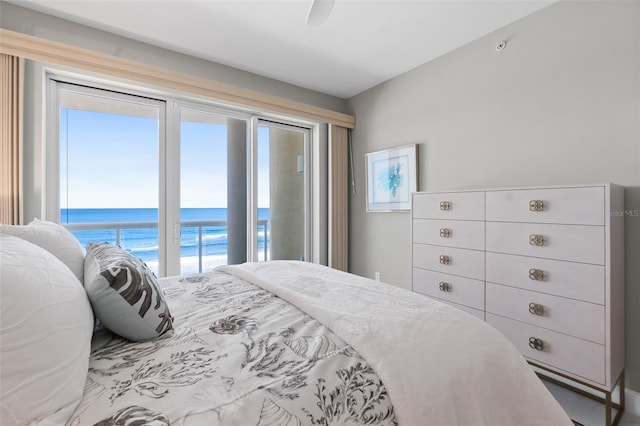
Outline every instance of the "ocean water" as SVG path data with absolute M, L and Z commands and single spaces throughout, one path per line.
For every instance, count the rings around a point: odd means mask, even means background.
M 158 255 L 158 209 L 145 208 L 141 209 L 60 209 L 60 224 L 93 223 L 97 224 L 131 222 L 142 223 L 151 223 L 154 225 L 142 228 L 120 229 L 120 246 L 141 259 L 153 269 L 157 269 Z M 227 226 L 206 226 L 201 229 L 202 247 L 202 257 L 210 259 L 215 258 L 217 264 L 226 259 L 228 239 Z M 181 212 L 181 222 L 190 221 L 227 221 L 227 208 L 183 208 Z M 199 255 L 199 231 L 197 226 L 182 226 L 181 231 L 181 259 L 197 259 Z M 91 241 L 116 243 L 116 229 L 80 230 L 70 230 L 85 247 Z M 259 226 L 258 238 L 259 254 L 264 252 L 265 244 L 269 244 L 268 224 L 265 241 L 264 226 Z M 269 220 L 269 208 L 259 208 L 258 213 L 258 220 Z

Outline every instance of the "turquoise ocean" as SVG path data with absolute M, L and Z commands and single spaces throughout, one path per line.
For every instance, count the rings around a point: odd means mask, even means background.
M 142 222 L 155 223 L 153 227 L 143 228 L 121 229 L 120 234 L 120 246 L 146 262 L 153 262 L 158 260 L 158 210 L 150 208 L 138 209 L 60 209 L 60 223 L 65 224 L 94 223 L 94 224 Z M 228 235 L 226 226 L 208 226 L 202 228 L 202 256 L 227 256 Z M 182 208 L 181 213 L 181 222 L 190 221 L 227 221 L 227 208 Z M 97 230 L 75 230 L 71 231 L 85 247 L 91 241 L 116 243 L 116 229 L 99 229 Z M 198 227 L 182 226 L 181 231 L 181 257 L 189 257 L 198 256 L 199 251 L 198 236 Z M 261 226 L 259 230 L 258 250 L 262 251 L 266 242 L 264 230 Z M 269 220 L 269 208 L 259 208 L 258 213 L 258 220 Z M 267 240 L 269 235 L 267 231 Z

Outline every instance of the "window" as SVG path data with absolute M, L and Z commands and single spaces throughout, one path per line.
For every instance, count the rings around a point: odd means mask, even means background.
M 56 194 L 46 197 L 47 218 L 62 223 L 85 245 L 90 241 L 107 241 L 121 246 L 144 261 L 160 276 L 206 271 L 223 264 L 274 259 L 310 259 L 310 175 L 307 167 L 310 138 L 309 128 L 265 121 L 239 112 L 223 110 L 206 104 L 86 86 L 52 79 L 47 164 L 47 194 Z

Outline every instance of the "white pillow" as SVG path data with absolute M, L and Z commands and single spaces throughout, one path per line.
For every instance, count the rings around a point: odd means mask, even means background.
M 19 225 L 0 225 L 0 234 L 9 234 L 23 239 L 43 248 L 51 253 L 64 263 L 82 283 L 83 282 L 85 250 L 81 243 L 66 229 L 61 225 L 51 222 L 34 219 L 30 224 L 21 226 Z
M 0 349 L 0 424 L 43 422 L 47 424 L 63 424 L 70 418 L 81 399 L 87 374 L 93 325 L 93 313 L 85 291 L 76 277 L 61 261 L 44 249 L 17 237 L 0 234 L 0 334 L 2 338 Z

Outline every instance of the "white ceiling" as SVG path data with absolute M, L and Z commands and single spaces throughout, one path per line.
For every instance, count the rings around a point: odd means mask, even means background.
M 348 98 L 431 60 L 551 4 L 556 0 L 505 0 L 499 1 L 477 0 L 464 1 L 460 0 L 337 0 L 329 19 L 320 26 L 306 26 L 306 17 L 312 0 L 14 0 L 13 3 L 131 38 L 339 97 Z

